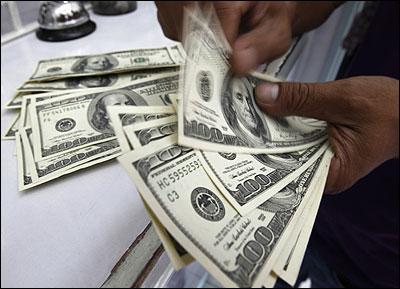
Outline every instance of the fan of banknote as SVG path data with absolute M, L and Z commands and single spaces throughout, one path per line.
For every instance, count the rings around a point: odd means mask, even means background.
M 240 79 L 230 72 L 229 58 L 231 50 L 213 9 L 195 7 L 186 11 L 182 45 L 46 60 L 40 62 L 31 78 L 19 88 L 6 107 L 21 111 L 5 137 L 16 139 L 19 190 L 25 190 L 67 174 L 117 157 L 133 181 L 172 264 L 178 270 L 195 260 L 202 264 L 224 287 L 273 287 L 278 277 L 293 285 L 297 278 L 324 189 L 332 153 L 327 142 L 326 122 L 294 116 L 274 118 L 261 112 L 255 103 L 254 88 L 262 81 L 282 81 L 273 76 L 254 72 Z

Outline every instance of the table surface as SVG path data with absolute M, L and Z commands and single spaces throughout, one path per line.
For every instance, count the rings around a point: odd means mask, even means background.
M 22 193 L 17 190 L 17 161 L 13 154 L 15 147 L 15 141 L 1 141 L 1 287 L 100 287 L 109 275 L 111 270 L 138 235 L 144 230 L 149 221 L 134 185 L 118 163 L 113 161 L 83 170 Z M 2 108 L 15 91 L 33 72 L 39 60 L 73 55 L 97 53 L 148 47 L 154 47 L 175 44 L 164 36 L 157 21 L 155 4 L 151 2 L 138 2 L 138 8 L 134 13 L 118 16 L 102 16 L 90 14 L 91 18 L 97 23 L 97 30 L 90 35 L 80 39 L 58 43 L 41 42 L 31 33 L 1 46 L 1 102 Z M 342 8 L 337 10 L 323 26 L 308 35 L 311 40 L 304 49 L 289 76 L 290 80 L 317 81 L 326 68 L 327 57 L 335 46 L 340 46 L 334 38 L 338 26 L 346 16 Z M 1 132 L 3 133 L 12 120 L 15 112 L 1 109 Z
M 99 287 L 105 281 L 113 267 L 149 221 L 133 184 L 116 160 L 63 177 L 23 193 L 17 191 L 17 163 L 14 155 L 15 141 L 1 141 L 1 287 L 35 287 L 39 286 L 52 287 Z M 32 32 L 1 47 L 1 102 L 2 108 L 18 86 L 28 79 L 33 72 L 39 60 L 73 55 L 99 53 L 137 48 L 165 46 L 175 43 L 165 38 L 157 21 L 155 4 L 151 2 L 139 2 L 136 12 L 119 16 L 102 16 L 90 14 L 91 18 L 98 24 L 95 32 L 80 39 L 58 43 L 40 42 Z M 1 116 L 1 133 L 5 130 L 14 116 L 15 112 L 2 109 Z

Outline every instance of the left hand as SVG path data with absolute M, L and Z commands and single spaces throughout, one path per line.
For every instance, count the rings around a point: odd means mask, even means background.
M 328 121 L 328 133 L 330 143 L 335 153 L 331 163 L 325 191 L 329 193 L 337 193 L 345 190 L 385 161 L 399 156 L 399 80 L 387 77 L 371 76 L 361 76 L 324 83 L 283 83 L 275 84 L 263 83 L 256 88 L 256 97 L 259 107 L 269 115 L 280 116 L 294 115 L 315 118 Z

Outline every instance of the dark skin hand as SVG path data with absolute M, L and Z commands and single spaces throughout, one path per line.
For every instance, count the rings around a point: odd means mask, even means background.
M 377 76 L 361 76 L 324 83 L 295 83 L 283 82 L 278 84 L 264 83 L 256 87 L 256 97 L 259 107 L 269 115 L 282 116 L 295 115 L 320 119 L 328 122 L 329 141 L 335 153 L 331 163 L 325 191 L 329 193 L 336 193 L 345 190 L 385 161 L 399 156 L 399 83 L 397 79 Z M 233 49 L 231 60 L 232 68 L 239 76 L 257 68 L 261 64 L 272 60 L 284 54 L 290 45 L 292 37 L 317 27 L 322 24 L 340 3 L 332 1 L 316 2 L 269 2 L 241 1 L 237 2 L 217 1 L 213 3 L 226 36 Z M 158 18 L 166 36 L 175 40 L 181 40 L 183 6 L 192 4 L 188 2 L 160 1 L 156 3 L 158 10 Z
M 256 96 L 259 107 L 269 115 L 280 116 L 296 115 L 326 120 L 328 124 L 329 141 L 335 153 L 331 163 L 325 192 L 332 193 L 340 192 L 350 187 L 361 178 L 387 160 L 398 157 L 399 153 L 399 81 L 390 77 L 368 76 L 360 76 L 324 83 L 285 83 L 275 84 L 267 83 L 259 85 L 256 89 Z
M 244 74 L 255 68 L 260 64 L 271 61 L 285 53 L 291 44 L 292 37 L 319 26 L 341 2 L 317 2 L 305 1 L 301 3 L 285 1 L 214 1 L 213 3 L 226 37 L 233 49 L 231 61 L 233 71 L 238 74 Z M 183 8 L 194 4 L 194 1 L 156 1 L 158 19 L 165 35 L 171 39 L 180 41 L 182 37 L 182 22 Z M 305 13 L 312 10 L 314 13 Z

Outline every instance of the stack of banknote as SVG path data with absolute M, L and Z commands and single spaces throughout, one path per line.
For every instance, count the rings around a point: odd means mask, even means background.
M 195 260 L 202 264 L 224 287 L 273 287 L 278 277 L 293 285 L 297 278 L 323 193 L 332 153 L 327 142 L 326 122 L 294 116 L 274 118 L 260 111 L 255 102 L 253 89 L 262 81 L 282 81 L 270 75 L 253 72 L 240 79 L 231 73 L 229 62 L 231 50 L 212 7 L 194 7 L 185 13 L 182 47 L 178 46 L 117 52 L 103 55 L 72 57 L 41 61 L 32 77 L 23 85 L 8 106 L 21 108 L 19 120 L 15 125 L 20 189 L 26 189 L 66 174 L 116 157 L 128 173 L 141 197 L 161 241 L 175 268 L 180 269 Z
M 202 8 L 185 11 L 183 45 L 186 52 L 186 61 L 180 72 L 178 92 L 171 100 L 177 111 L 176 115 L 163 106 L 157 108 L 157 114 L 148 114 L 156 109 L 148 107 L 138 116 L 138 108 L 115 106 L 109 107 L 109 115 L 124 154 L 118 158 L 132 179 L 140 193 L 155 227 L 173 264 L 178 269 L 196 259 L 225 287 L 273 287 L 278 277 L 293 285 L 297 278 L 324 189 L 332 153 L 326 140 L 326 123 L 318 120 L 296 117 L 273 118 L 262 113 L 255 103 L 254 88 L 262 81 L 281 81 L 272 77 L 254 72 L 245 77 L 239 78 L 231 74 L 229 62 L 230 48 L 223 34 L 214 10 Z M 132 123 L 130 119 L 140 117 L 140 123 Z M 148 117 L 155 120 L 145 122 Z
M 39 61 L 35 71 L 28 81 L 22 85 L 8 102 L 6 108 L 15 111 L 15 119 L 5 133 L 2 139 L 15 139 L 18 164 L 18 186 L 21 191 L 58 178 L 63 175 L 115 158 L 122 153 L 110 122 L 106 108 L 110 105 L 146 106 L 153 105 L 171 105 L 170 93 L 177 93 L 179 70 L 185 59 L 185 52 L 180 44 L 168 47 L 130 50 L 98 55 L 77 56 Z

